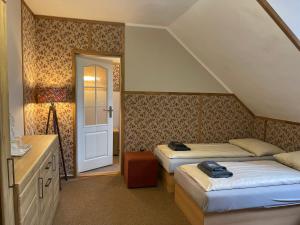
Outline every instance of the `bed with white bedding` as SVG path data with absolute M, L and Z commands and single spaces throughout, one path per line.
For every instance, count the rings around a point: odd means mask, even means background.
M 176 183 L 180 185 L 195 201 L 202 210 L 206 212 L 222 212 L 234 210 L 246 209 L 250 208 L 269 207 L 300 204 L 300 172 L 274 161 L 252 161 L 250 162 L 219 162 L 219 164 L 226 167 L 230 171 L 234 173 L 233 177 L 227 178 L 218 178 L 216 179 L 208 177 L 205 173 L 198 169 L 196 164 L 186 165 L 181 166 L 176 169 L 175 176 Z
M 279 224 L 296 225 L 300 224 L 300 171 L 291 168 L 274 161 L 252 161 L 250 162 L 219 162 L 219 164 L 226 167 L 230 171 L 234 173 L 233 177 L 227 178 L 211 178 L 197 168 L 197 164 L 191 165 L 184 165 L 177 168 L 175 172 L 176 187 L 175 194 L 175 200 L 192 224 L 219 224 L 213 222 L 221 219 L 223 224 L 253 224 L 257 225 L 264 224 L 276 225 Z
M 174 151 L 170 149 L 167 145 L 158 145 L 154 151 L 154 153 L 158 159 L 161 165 L 168 173 L 172 174 L 178 166 L 186 164 L 191 164 L 209 160 L 220 161 L 242 161 L 265 160 L 273 160 L 273 156 L 265 156 L 257 157 L 252 153 L 245 150 L 237 146 L 227 143 L 216 143 L 212 144 L 186 144 L 192 151 Z
M 154 151 L 154 155 L 155 154 L 161 166 L 161 173 L 162 182 L 166 188 L 168 192 L 174 192 L 175 182 L 173 174 L 176 167 L 186 164 L 199 163 L 203 161 L 211 160 L 223 162 L 226 161 L 246 161 L 269 160 L 274 160 L 272 155 L 283 152 L 282 150 L 276 146 L 262 141 L 257 139 L 247 138 L 242 139 L 233 139 L 228 141 L 232 143 L 192 144 L 185 144 L 192 150 L 188 151 L 175 151 L 171 149 L 166 145 L 158 145 Z

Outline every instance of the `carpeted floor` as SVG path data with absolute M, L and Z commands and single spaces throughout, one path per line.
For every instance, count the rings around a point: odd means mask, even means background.
M 174 195 L 166 192 L 163 187 L 134 189 L 127 189 L 121 176 L 96 176 L 94 177 L 80 178 L 69 181 L 63 184 L 63 189 L 61 193 L 59 206 L 55 218 L 54 225 L 189 225 L 188 221 L 177 207 L 174 201 Z

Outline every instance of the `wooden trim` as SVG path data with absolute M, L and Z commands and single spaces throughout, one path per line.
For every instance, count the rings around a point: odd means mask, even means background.
M 218 213 L 207 213 L 202 210 L 198 205 L 179 184 L 176 184 L 175 189 L 175 201 L 178 206 L 182 211 L 192 225 L 233 225 L 231 224 L 240 225 L 281 225 L 285 224 L 290 225 L 299 225 L 300 217 L 299 213 L 300 207 L 299 205 L 295 206 L 290 206 L 270 208 L 265 208 L 240 210 Z
M 234 96 L 234 94 L 230 93 L 209 93 L 191 92 L 160 92 L 142 91 L 124 91 L 124 94 L 131 94 L 154 95 L 195 95 L 212 96 Z
M 271 17 L 275 22 L 287 36 L 289 38 L 299 51 L 300 51 L 300 41 L 298 37 L 295 34 L 288 26 L 283 20 L 280 16 L 273 8 L 268 2 L 267 0 L 257 0 L 258 2 L 265 10 Z
M 35 14 L 35 17 L 38 19 L 49 19 L 53 20 L 70 21 L 80 23 L 100 24 L 101 24 L 117 26 L 121 26 L 121 27 L 125 26 L 125 24 L 120 22 L 113 22 L 103 21 L 91 20 L 85 19 L 73 18 L 63 17 L 51 16 Z
M 113 53 L 101 52 L 93 50 L 76 49 L 76 48 L 72 50 L 72 53 L 78 54 L 89 55 L 95 56 L 108 57 L 120 57 L 120 59 L 123 55 L 124 54 Z
M 72 61 L 73 87 L 75 91 L 74 95 L 74 101 L 75 101 L 73 110 L 75 119 L 73 120 L 74 134 L 73 140 L 74 140 L 73 158 L 74 176 L 75 178 L 78 177 L 77 158 L 77 125 L 76 120 L 77 104 L 77 98 L 76 91 L 77 93 L 76 85 L 77 81 L 76 72 L 76 56 L 81 54 L 102 57 L 119 57 L 121 62 L 120 64 L 121 68 L 121 75 L 120 79 L 121 85 L 121 97 L 122 95 L 122 86 L 124 86 L 123 82 L 122 82 L 125 76 L 122 69 L 124 66 L 124 55 L 120 55 L 116 54 L 117 55 L 111 54 L 103 53 L 95 51 L 81 50 L 77 49 L 73 49 L 72 54 Z M 123 160 L 122 162 L 123 156 L 123 152 L 121 147 L 120 156 L 120 164 L 121 171 L 122 173 L 123 164 Z M 121 106 L 121 116 L 123 112 L 122 107 Z M 121 98 L 121 105 L 123 104 L 122 97 Z M 121 117 L 121 125 L 122 123 L 122 115 Z M 123 132 L 124 131 L 121 131 L 121 136 Z
M 121 108 L 120 124 L 120 128 L 121 126 L 120 133 L 120 161 L 121 175 L 124 175 L 124 162 L 125 144 L 125 52 L 121 58 L 121 65 L 120 63 L 121 68 L 120 85 L 121 83 L 120 90 L 120 100 Z M 125 36 L 125 31 L 124 34 Z
M 272 118 L 259 116 L 256 116 L 256 118 L 275 122 L 285 123 L 293 125 L 299 125 L 300 127 L 300 122 L 295 122 L 287 120 L 284 120 Z

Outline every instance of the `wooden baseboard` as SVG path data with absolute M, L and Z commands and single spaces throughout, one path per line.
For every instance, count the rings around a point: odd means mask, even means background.
M 178 206 L 182 211 L 192 225 L 300 225 L 300 206 L 279 207 L 275 208 L 265 209 L 256 209 L 242 210 L 220 213 L 205 213 L 196 203 L 185 191 L 179 184 L 175 184 L 175 201 Z

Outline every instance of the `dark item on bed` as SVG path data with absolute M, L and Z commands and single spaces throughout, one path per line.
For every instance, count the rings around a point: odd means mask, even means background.
M 226 167 L 220 165 L 214 161 L 204 161 L 200 163 L 197 166 L 199 169 L 210 177 L 215 178 L 228 178 L 233 176 L 233 173 L 229 171 L 228 171 Z
M 168 144 L 168 146 L 169 148 L 175 151 L 190 151 L 191 149 L 184 144 L 180 142 L 172 141 Z

